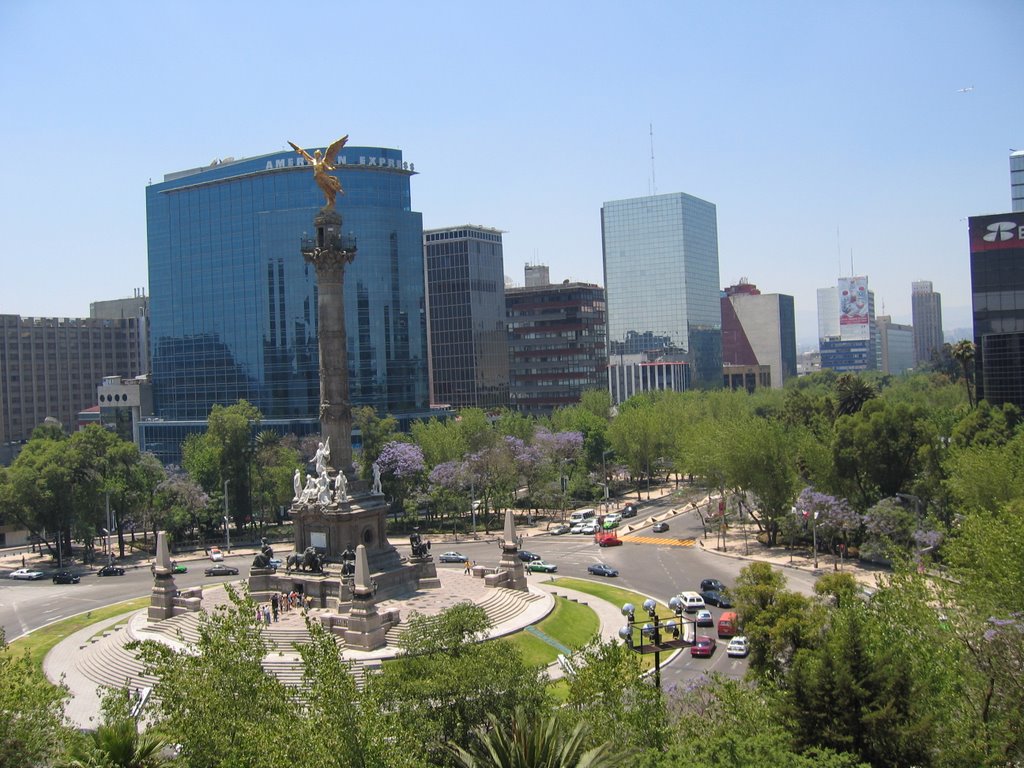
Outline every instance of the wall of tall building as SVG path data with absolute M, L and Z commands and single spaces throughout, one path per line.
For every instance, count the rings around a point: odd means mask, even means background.
M 848 372 L 880 369 L 881 363 L 875 320 L 875 293 L 867 289 L 867 276 L 839 277 L 835 287 L 817 289 L 819 334 L 824 333 L 829 335 L 819 335 L 820 368 Z
M 890 316 L 885 315 L 876 317 L 875 323 L 878 337 L 878 347 L 880 351 L 880 371 L 891 374 L 899 374 L 912 369 L 915 364 L 914 328 L 912 326 L 893 323 Z
M 912 283 L 912 317 L 914 340 L 915 365 L 923 365 L 930 362 L 934 354 L 941 351 L 944 341 L 942 326 L 941 295 L 933 291 L 931 281 L 917 281 Z
M 549 415 L 555 408 L 578 403 L 585 389 L 606 388 L 607 347 L 604 291 L 599 285 L 567 282 L 560 284 L 506 289 L 505 295 L 509 350 L 510 394 L 512 406 L 522 413 L 537 416 Z
M 505 322 L 505 297 L 502 234 L 500 230 L 469 225 L 429 230 L 423 233 L 423 254 L 426 275 L 430 373 L 432 404 L 456 407 L 499 408 L 509 406 L 509 374 L 508 337 Z
M 720 387 L 722 374 L 717 217 L 715 205 L 684 192 L 605 202 L 601 211 L 604 274 L 608 313 L 609 362 L 622 355 L 660 353 L 667 359 L 683 359 L 690 364 L 694 387 Z
M 0 314 L 0 442 L 19 442 L 30 438 L 33 430 L 49 416 L 61 422 L 66 430 L 73 430 L 79 412 L 96 404 L 96 388 L 108 374 L 133 378 L 141 373 L 138 355 L 140 324 L 137 317 L 116 320 L 83 318 L 35 318 Z
M 1011 153 L 1010 158 L 1011 198 L 1011 212 L 1024 212 L 1024 150 L 1018 150 Z
M 782 389 L 786 380 L 796 376 L 796 354 L 794 297 L 786 295 L 731 291 L 728 287 L 721 301 L 722 313 L 723 365 L 767 366 L 770 372 L 770 386 Z
M 817 289 L 818 339 L 836 338 L 840 337 L 839 318 L 839 297 L 837 288 L 833 286 Z
M 316 273 L 300 254 L 301 239 L 308 234 L 325 200 L 304 160 L 293 152 L 276 153 L 167 174 L 163 182 L 146 187 L 154 400 L 157 417 L 180 425 L 161 427 L 168 437 L 160 449 L 166 453 L 193 424 L 202 423 L 215 403 L 230 404 L 244 398 L 257 406 L 268 420 L 302 423 L 305 429 L 315 429 L 319 418 L 319 369 Z M 336 174 L 346 193 L 336 199 L 344 233 L 357 238 L 358 255 L 346 269 L 344 291 L 351 406 L 371 406 L 381 413 L 406 414 L 429 411 L 421 215 L 411 210 L 410 178 L 416 170 L 396 149 L 347 146 L 338 154 Z
M 1009 402 L 1024 409 L 1024 211 L 969 218 L 970 255 L 974 329 L 976 386 L 978 398 L 997 406 Z
M 639 361 L 637 355 L 625 355 L 609 363 L 608 370 L 608 386 L 612 404 L 617 405 L 640 393 L 660 390 L 682 392 L 690 389 L 692 372 L 689 363 L 682 361 Z
M 90 318 L 99 319 L 117 319 L 138 318 L 142 331 L 139 335 L 139 343 L 138 354 L 140 370 L 144 373 L 151 371 L 151 361 L 149 339 L 150 330 L 149 325 L 149 301 L 144 288 L 135 290 L 135 296 L 127 298 L 90 302 Z

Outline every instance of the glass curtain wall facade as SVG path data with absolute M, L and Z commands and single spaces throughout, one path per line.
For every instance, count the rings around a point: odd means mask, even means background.
M 998 406 L 1008 402 L 1024 409 L 1024 212 L 970 218 L 971 274 L 974 329 L 976 389 L 978 400 L 985 399 L 992 405 Z
M 649 359 L 676 359 L 689 362 L 694 387 L 720 387 L 722 382 L 721 323 L 716 207 L 711 203 L 680 192 L 603 203 L 601 214 L 610 364 L 625 363 L 625 356 L 640 354 Z
M 258 406 L 267 420 L 303 423 L 296 431 L 315 431 L 319 421 L 319 372 L 315 269 L 303 260 L 299 242 L 313 230 L 312 219 L 325 202 L 308 166 L 294 152 L 280 152 L 245 160 L 216 162 L 210 166 L 171 174 L 146 189 L 154 398 L 156 417 L 191 428 L 206 418 L 213 404 L 231 404 L 243 397 Z M 357 238 L 358 256 L 346 269 L 344 290 L 351 400 L 353 407 L 372 406 L 380 413 L 404 414 L 428 411 L 421 213 L 411 211 L 410 177 L 415 171 L 398 150 L 348 146 L 338 156 L 338 176 L 346 193 L 336 201 L 345 232 Z M 167 425 L 171 442 L 183 431 Z
M 497 408 L 509 406 L 509 366 L 505 306 L 502 236 L 501 230 L 466 225 L 452 228 L 428 230 L 423 235 L 423 257 L 426 267 L 432 399 L 436 406 Z

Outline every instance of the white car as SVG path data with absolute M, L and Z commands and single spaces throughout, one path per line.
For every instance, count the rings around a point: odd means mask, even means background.
M 43 579 L 45 574 L 41 571 L 37 571 L 27 568 L 19 568 L 11 573 L 9 577 L 13 579 L 30 580 L 39 580 Z
M 582 524 L 581 533 L 585 535 L 591 535 L 595 534 L 598 530 L 598 526 L 596 522 L 592 520 L 590 520 Z
M 727 648 L 727 655 L 730 657 L 736 657 L 743 658 L 747 656 L 749 652 L 749 645 L 746 636 L 738 636 L 732 638 L 729 642 Z
M 210 557 L 211 561 L 218 562 L 223 562 L 224 558 L 223 554 L 220 549 L 215 547 L 211 549 L 210 553 Z
M 583 533 L 583 529 L 585 524 L 581 522 L 574 525 L 570 528 L 570 534 L 579 534 Z
M 700 627 L 707 627 L 714 626 L 714 619 L 712 613 L 706 609 L 699 609 L 696 613 L 696 625 Z

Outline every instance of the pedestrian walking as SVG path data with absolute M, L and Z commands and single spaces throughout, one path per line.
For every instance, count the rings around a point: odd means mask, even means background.
M 279 606 L 279 602 L 278 593 L 273 593 L 271 600 L 271 607 L 273 619 L 275 623 L 278 621 Z
M 465 575 L 469 575 L 471 570 L 471 563 L 468 559 L 465 563 L 464 574 Z
M 266 626 L 269 626 L 271 622 L 271 612 L 270 607 L 264 606 L 263 613 L 264 611 L 264 622 Z

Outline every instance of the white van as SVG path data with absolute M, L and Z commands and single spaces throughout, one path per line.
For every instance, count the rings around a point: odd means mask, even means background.
M 705 602 L 702 596 L 696 592 L 689 591 L 682 592 L 679 596 L 683 603 L 685 612 L 692 613 L 705 608 Z
M 572 512 L 569 519 L 570 525 L 575 525 L 583 522 L 587 520 L 592 519 L 596 516 L 596 511 L 592 508 L 586 508 L 588 509 L 583 509 Z

